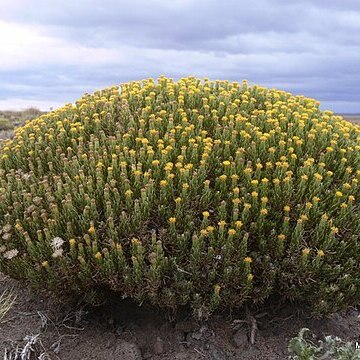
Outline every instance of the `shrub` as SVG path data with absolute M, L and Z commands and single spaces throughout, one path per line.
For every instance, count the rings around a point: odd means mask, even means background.
M 10 130 L 14 128 L 14 127 L 10 120 L 4 118 L 0 118 L 0 131 L 6 130 Z
M 322 112 L 315 100 L 272 89 L 224 81 L 199 80 L 191 77 L 177 81 L 161 77 L 156 82 L 151 79 L 126 84 L 85 95 L 77 102 L 35 119 L 16 131 L 14 139 L 3 143 L 0 156 L 0 210 L 1 246 L 0 269 L 14 277 L 28 279 L 32 284 L 69 293 L 95 294 L 111 288 L 122 296 L 171 308 L 189 304 L 199 316 L 205 316 L 218 307 L 234 308 L 249 303 L 261 303 L 271 295 L 308 302 L 317 312 L 329 312 L 359 303 L 360 293 L 360 218 L 359 203 L 360 155 L 359 128 L 328 111 Z

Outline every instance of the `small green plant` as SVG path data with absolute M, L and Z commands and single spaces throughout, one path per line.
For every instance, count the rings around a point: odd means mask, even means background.
M 288 359 L 295 360 L 360 360 L 360 350 L 356 348 L 354 343 L 342 341 L 339 337 L 327 336 L 325 337 L 324 341 L 320 340 L 316 343 L 304 336 L 310 329 L 304 328 L 300 330 L 298 335 L 290 340 L 288 350 L 293 354 Z
M 202 80 L 191 77 L 175 81 L 161 76 L 156 82 L 152 79 L 124 84 L 83 96 L 77 102 L 40 117 L 15 130 L 15 137 L 0 144 L 0 270 L 14 277 L 26 279 L 36 286 L 68 294 L 86 294 L 91 298 L 110 289 L 119 295 L 173 309 L 186 305 L 191 306 L 197 316 L 204 317 L 219 307 L 236 308 L 248 303 L 260 303 L 272 295 L 308 302 L 317 312 L 325 313 L 360 303 L 360 205 L 360 128 L 327 111 L 321 111 L 317 101 L 277 90 L 235 82 Z

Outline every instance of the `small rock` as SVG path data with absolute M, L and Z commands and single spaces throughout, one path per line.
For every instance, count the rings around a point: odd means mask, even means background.
M 192 333 L 192 338 L 196 340 L 199 340 L 210 337 L 214 333 L 207 327 L 209 326 L 204 325 L 197 331 Z
M 114 347 L 114 345 L 116 340 L 112 339 L 108 339 L 108 340 L 105 345 L 105 348 L 109 349 L 113 347 Z
M 225 354 L 222 350 L 218 348 L 214 348 L 211 353 L 211 360 L 227 360 L 227 358 Z
M 178 343 L 182 343 L 182 342 L 186 341 L 186 333 L 182 331 L 178 330 L 180 331 L 175 331 L 174 337 L 176 342 Z
M 143 354 L 143 359 L 146 360 L 151 358 L 152 356 L 152 354 L 148 351 Z
M 248 344 L 248 337 L 246 333 L 245 329 L 239 329 L 233 336 L 233 340 L 235 344 L 238 349 L 244 349 Z
M 181 352 L 176 354 L 175 353 L 174 358 L 176 360 L 187 360 L 191 358 L 190 356 L 192 356 L 187 352 Z
M 196 340 L 201 340 L 202 336 L 202 333 L 199 331 L 195 332 L 194 331 L 191 335 L 192 338 Z
M 153 351 L 156 355 L 160 355 L 160 354 L 164 353 L 164 345 L 163 340 L 159 337 L 157 337 L 156 342 L 155 342 L 153 347 Z
M 112 359 L 117 360 L 142 360 L 141 350 L 136 346 L 138 345 L 128 342 L 124 341 L 120 341 L 120 342 L 116 347 L 114 351 Z

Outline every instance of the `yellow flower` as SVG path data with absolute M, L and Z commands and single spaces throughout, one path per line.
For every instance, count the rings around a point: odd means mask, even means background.
M 200 233 L 202 236 L 206 236 L 208 234 L 208 230 L 206 229 L 201 229 Z
M 338 197 L 342 197 L 343 195 L 343 193 L 339 191 L 336 191 L 335 195 Z
M 94 234 L 95 232 L 96 231 L 94 226 L 92 226 L 88 229 L 88 233 L 90 234 Z
M 129 189 L 125 191 L 125 196 L 127 197 L 131 197 L 132 193 L 133 194 L 132 190 Z
M 170 217 L 168 220 L 170 224 L 174 224 L 176 222 L 176 218 L 174 217 Z
M 218 178 L 222 181 L 226 181 L 227 177 L 228 176 L 224 174 L 222 175 Z
M 303 255 L 307 256 L 310 252 L 310 249 L 308 248 L 306 248 L 302 250 Z
M 131 239 L 131 242 L 133 246 L 137 246 L 141 244 L 140 240 L 134 237 Z
M 207 219 L 210 215 L 211 214 L 207 211 L 204 211 L 202 214 L 205 219 Z
M 223 220 L 222 220 L 218 222 L 219 227 L 224 227 L 226 224 L 227 223 Z
M 311 209 L 313 206 L 314 205 L 310 202 L 306 202 L 305 206 L 307 209 Z
M 235 222 L 235 227 L 239 229 L 240 228 L 241 228 L 243 224 L 242 221 L 238 220 Z
M 284 205 L 284 211 L 286 212 L 290 212 L 291 209 L 290 206 L 286 205 L 285 207 Z
M 21 230 L 22 228 L 21 224 L 20 223 L 16 223 L 15 226 L 15 227 L 17 230 Z
M 70 239 L 69 242 L 70 247 L 74 247 L 76 243 L 75 239 Z
M 47 268 L 49 267 L 48 261 L 44 261 L 41 263 L 42 267 Z
M 161 180 L 160 182 L 160 186 L 163 187 L 164 187 L 168 184 L 167 180 Z
M 278 237 L 278 239 L 282 241 L 286 239 L 286 235 L 283 234 L 279 234 Z
M 236 230 L 234 229 L 229 229 L 228 232 L 229 235 L 232 236 L 236 234 Z
M 245 263 L 251 263 L 252 262 L 252 258 L 250 257 L 245 257 L 244 260 Z
M 223 165 L 226 166 L 226 167 L 231 165 L 231 162 L 227 160 L 225 160 L 224 162 L 223 160 Z
M 320 249 L 320 250 L 317 251 L 317 256 L 322 257 L 325 255 L 324 251 Z
M 301 176 L 301 178 L 303 181 L 307 181 L 308 180 L 308 176 L 304 174 L 304 175 Z
M 220 292 L 221 288 L 221 286 L 217 284 L 217 285 L 214 286 L 214 292 L 216 296 L 218 296 Z
M 175 203 L 178 204 L 182 202 L 182 198 L 181 197 L 177 197 L 175 200 Z
M 267 215 L 268 214 L 268 210 L 264 208 L 263 207 L 260 211 L 260 214 L 263 215 Z
M 340 230 L 336 227 L 332 226 L 331 228 L 331 232 L 334 234 L 337 234 L 339 231 Z
M 255 191 L 254 190 L 251 194 L 253 198 L 257 198 L 258 197 L 258 193 Z
M 99 252 L 98 251 L 95 255 L 95 258 L 98 260 L 102 258 L 102 254 Z

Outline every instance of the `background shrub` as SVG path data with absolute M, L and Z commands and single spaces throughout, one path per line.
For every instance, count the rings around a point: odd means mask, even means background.
M 10 120 L 4 118 L 0 118 L 0 131 L 6 130 L 10 130 L 14 128 L 14 127 Z
M 273 294 L 310 303 L 318 312 L 329 312 L 360 303 L 359 180 L 360 147 L 359 128 L 328 111 L 321 112 L 318 101 L 276 90 L 225 81 L 200 80 L 190 77 L 176 81 L 162 77 L 156 82 L 151 79 L 126 84 L 85 95 L 77 102 L 35 119 L 15 131 L 15 138 L 2 144 L 0 155 L 0 270 L 15 277 L 27 279 L 34 285 L 67 292 L 91 294 L 110 288 L 121 296 L 172 308 L 190 304 L 198 316 L 205 316 L 218 307 L 238 307 L 247 302 L 261 302 Z

